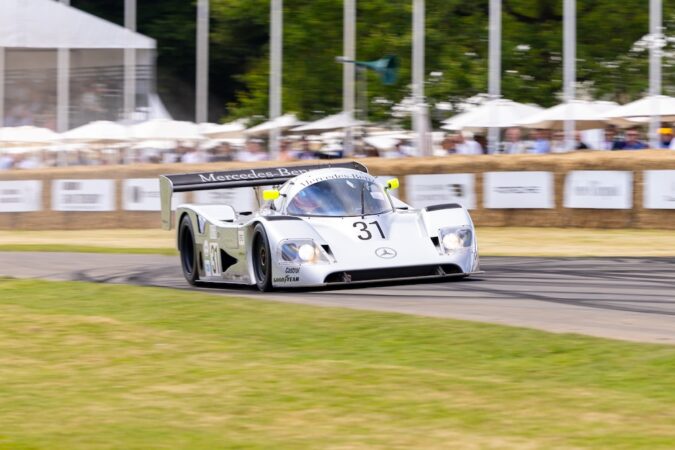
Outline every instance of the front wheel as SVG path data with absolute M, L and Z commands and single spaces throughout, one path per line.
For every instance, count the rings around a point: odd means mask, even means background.
M 185 278 L 189 284 L 194 285 L 196 284 L 199 278 L 197 263 L 198 258 L 196 249 L 193 229 L 191 219 L 186 215 L 181 220 L 179 228 L 179 247 L 182 270 Z
M 259 290 L 265 292 L 270 291 L 272 287 L 272 268 L 270 246 L 263 224 L 257 224 L 253 233 L 252 247 L 253 265 L 256 284 Z

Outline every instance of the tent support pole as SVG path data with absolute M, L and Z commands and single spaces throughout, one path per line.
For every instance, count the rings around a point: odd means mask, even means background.
M 489 94 L 490 100 L 496 100 L 500 98 L 501 94 L 501 51 L 502 17 L 501 4 L 502 0 L 490 0 L 489 33 Z M 500 132 L 499 128 L 491 127 L 488 131 L 488 153 L 499 153 L 499 142 Z
M 128 119 L 133 119 L 133 114 L 136 108 L 136 49 L 132 48 L 124 48 L 124 83 L 123 106 L 124 117 Z M 132 32 L 136 32 L 137 20 L 137 4 L 136 0 L 125 0 L 124 19 L 124 26 Z
M 564 87 L 564 98 L 565 102 L 570 102 L 575 99 L 576 95 L 576 0 L 564 0 L 564 36 L 563 49 L 564 67 L 563 71 Z M 576 125 L 574 120 L 565 120 L 564 128 L 565 136 L 565 149 L 570 152 L 576 148 L 575 129 Z
M 343 57 L 352 62 L 356 59 L 355 43 L 356 37 L 356 28 L 355 24 L 356 18 L 356 0 L 344 0 L 343 29 Z M 355 64 L 347 63 L 343 65 L 343 109 L 353 120 L 355 107 Z M 343 156 L 351 156 L 353 153 L 353 128 L 349 127 L 345 129 L 345 134 L 343 148 Z
M 197 4 L 197 50 L 196 73 L 196 123 L 208 122 L 208 98 L 209 76 L 209 0 L 199 0 Z
M 58 48 L 57 53 L 57 132 L 66 132 L 69 128 L 70 90 L 69 92 L 70 78 L 70 50 L 67 48 Z M 70 6 L 70 0 L 60 0 L 61 3 Z
M 650 78 L 650 95 L 653 96 L 661 95 L 662 87 L 662 69 L 661 65 L 662 51 L 662 42 L 663 38 L 662 31 L 662 8 L 663 10 L 662 0 L 650 0 L 650 46 L 649 50 L 650 66 L 649 74 Z M 659 111 L 652 111 L 653 115 L 650 117 L 649 138 L 650 148 L 656 149 L 660 147 L 660 137 L 658 131 L 660 127 L 660 118 Z
M 0 46 L 0 127 L 4 126 L 5 99 L 5 48 Z
M 425 0 L 413 0 L 413 47 L 412 62 L 414 110 L 413 121 L 414 127 L 416 134 L 416 152 L 417 156 L 428 156 L 432 153 L 428 141 L 428 130 L 429 122 L 427 105 L 425 104 L 424 89 L 425 67 Z
M 57 51 L 57 131 L 62 133 L 69 129 L 70 92 L 69 93 L 70 81 L 70 50 L 67 48 L 59 48 Z
M 283 0 L 271 0 L 270 56 L 269 105 L 269 119 L 273 120 L 281 116 L 282 106 L 282 89 L 283 27 Z M 279 142 L 280 130 L 276 127 L 269 132 L 269 156 L 272 161 L 278 159 L 280 149 Z

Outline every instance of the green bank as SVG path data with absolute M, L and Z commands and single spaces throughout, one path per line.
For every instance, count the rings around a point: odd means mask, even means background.
M 675 441 L 675 347 L 638 344 L 459 321 L 284 304 L 165 289 L 71 283 L 0 280 L 0 449 L 267 449 L 554 448 L 671 449 Z

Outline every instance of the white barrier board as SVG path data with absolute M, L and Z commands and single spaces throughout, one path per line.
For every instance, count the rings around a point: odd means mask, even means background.
M 52 210 L 57 211 L 112 211 L 116 210 L 115 201 L 115 180 L 89 180 L 75 179 L 73 180 L 54 180 L 52 183 Z
M 567 174 L 564 190 L 564 208 L 609 209 L 631 209 L 633 205 L 633 179 L 632 172 L 626 171 L 572 171 Z
M 644 208 L 649 209 L 675 209 L 675 170 L 651 170 L 644 172 Z
M 40 211 L 42 208 L 42 181 L 34 180 L 22 180 L 20 181 L 0 181 L 0 213 L 17 212 L 29 212 Z
M 429 206 L 438 204 L 457 203 L 462 205 L 468 209 L 476 209 L 475 182 L 475 174 L 431 174 L 429 175 L 408 175 L 405 180 L 406 194 L 407 202 L 415 208 L 423 208 Z
M 484 207 L 490 209 L 551 209 L 555 207 L 554 173 L 533 171 L 533 172 L 523 171 L 519 172 L 488 172 L 484 174 L 483 190 L 484 194 Z
M 158 178 L 145 178 L 143 179 L 127 179 L 123 181 L 123 209 L 129 211 L 161 211 L 161 203 L 159 182 Z M 174 193 L 172 199 L 172 211 L 181 204 L 185 203 L 185 193 Z

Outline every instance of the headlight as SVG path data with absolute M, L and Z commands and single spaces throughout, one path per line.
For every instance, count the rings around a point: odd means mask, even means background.
M 451 228 L 444 228 L 439 230 L 439 236 L 441 245 L 446 254 L 450 254 L 470 248 L 473 244 L 473 234 L 471 228 L 461 227 L 455 227 Z
M 330 262 L 322 249 L 311 240 L 288 240 L 282 242 L 280 246 L 280 257 L 279 261 L 283 264 L 309 264 L 326 263 Z
M 316 250 L 314 246 L 309 244 L 302 244 L 298 249 L 298 255 L 301 260 L 305 262 L 310 262 L 314 260 L 316 256 Z

